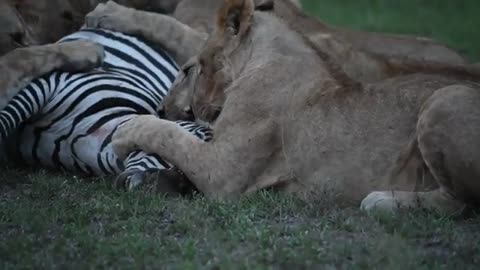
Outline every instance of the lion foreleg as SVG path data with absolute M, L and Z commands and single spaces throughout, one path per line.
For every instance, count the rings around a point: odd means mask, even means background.
M 242 165 L 234 160 L 241 160 L 236 156 L 237 151 L 232 151 L 232 147 L 227 144 L 223 145 L 213 142 L 205 142 L 185 130 L 173 122 L 159 119 L 154 116 L 139 116 L 118 129 L 114 135 L 112 143 L 115 151 L 120 158 L 124 158 L 127 154 L 136 149 L 142 150 L 148 153 L 155 153 L 180 169 L 197 188 L 206 195 L 213 197 L 230 197 L 238 195 L 247 189 L 248 173 L 248 159 Z
M 47 45 L 16 49 L 0 58 L 0 109 L 3 109 L 14 96 L 33 79 L 40 76 L 57 69 L 68 71 L 82 71 L 91 69 L 101 64 L 103 57 L 103 48 L 99 45 L 84 41 L 75 41 L 59 44 Z
M 193 56 L 197 55 L 200 51 L 208 36 L 207 34 L 198 31 L 178 21 L 172 17 L 160 14 L 132 9 L 120 5 L 110 1 L 105 4 L 100 4 L 90 13 L 86 17 L 86 27 L 102 28 L 122 32 L 128 34 L 139 36 L 153 43 L 163 46 L 175 59 L 180 64 L 184 63 Z

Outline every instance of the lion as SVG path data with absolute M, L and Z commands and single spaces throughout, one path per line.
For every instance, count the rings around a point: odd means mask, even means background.
M 425 37 L 359 31 L 330 26 L 312 16 L 306 14 L 287 0 L 274 0 L 274 13 L 287 22 L 290 27 L 308 37 L 315 44 L 331 55 L 351 77 L 363 82 L 373 82 L 399 75 L 426 70 L 431 70 L 431 66 L 449 66 L 453 65 L 460 68 L 470 62 L 452 49 L 441 43 Z
M 105 0 L 0 0 L 0 20 L 2 27 L 0 30 L 0 55 L 10 51 L 16 48 L 34 45 L 53 43 L 65 36 L 78 30 L 84 24 L 84 16 L 95 8 L 100 3 L 105 2 Z M 148 11 L 160 13 L 172 13 L 180 0 L 117 0 L 118 3 L 126 6 Z
M 22 16 L 13 5 L 13 2 L 9 0 L 0 0 L 0 31 L 0 75 L 0 109 L 3 109 L 10 100 L 15 95 L 33 79 L 48 73 L 56 69 L 68 71 L 86 71 L 94 68 L 100 65 L 103 58 L 103 47 L 92 43 L 79 41 L 60 44 L 53 44 L 40 46 L 36 36 L 31 30 L 27 23 Z
M 256 0 L 255 3 L 257 9 L 264 11 L 271 11 L 284 20 L 298 31 L 307 36 L 315 43 L 339 47 L 336 55 L 340 57 L 349 51 L 355 50 L 370 54 L 366 56 L 372 58 L 379 57 L 390 57 L 405 58 L 416 61 L 432 61 L 447 64 L 466 64 L 468 61 L 458 53 L 443 44 L 427 38 L 403 35 L 358 31 L 330 26 L 314 17 L 304 13 L 299 5 L 290 0 Z M 221 4 L 223 0 L 183 0 L 178 5 L 172 16 L 181 22 L 195 29 L 203 32 L 210 33 L 215 25 L 212 14 L 216 11 Z M 354 58 L 361 61 L 365 56 L 361 55 Z M 192 44 L 194 46 L 200 46 L 202 45 Z
M 263 10 L 271 10 L 318 43 L 338 47 L 336 55 L 344 57 L 348 56 L 348 61 L 372 61 L 379 68 L 385 68 L 385 65 L 373 56 L 388 57 L 392 56 L 419 61 L 430 60 L 441 63 L 456 64 L 463 64 L 467 61 L 456 52 L 442 44 L 425 38 L 355 31 L 331 27 L 310 16 L 303 13 L 299 2 L 294 0 L 256 0 L 257 8 Z M 7 40 L 10 46 L 0 45 L 0 54 L 21 46 L 51 43 L 66 35 L 75 31 L 83 24 L 83 17 L 98 4 L 105 0 L 74 0 L 38 0 L 34 1 L 6 0 L 1 0 L 2 7 L 2 20 L 13 20 L 19 14 L 26 23 L 27 28 L 17 29 L 5 28 L 0 38 Z M 120 4 L 138 9 L 160 13 L 170 14 L 178 20 L 199 31 L 210 33 L 214 23 L 211 16 L 222 2 L 221 0 L 116 0 Z M 374 56 L 361 54 L 357 56 L 348 54 L 351 49 L 363 51 Z M 370 63 L 364 63 L 357 71 L 369 68 Z M 202 43 L 192 43 L 192 45 L 201 48 Z M 373 70 L 371 74 L 375 74 L 377 70 Z M 350 66 L 350 63 L 344 65 Z
M 3 25 L 0 29 L 0 56 L 11 50 L 18 47 L 23 47 L 32 45 L 37 44 L 36 40 L 23 19 L 17 11 L 10 3 L 5 0 L 0 0 L 0 25 Z
M 265 11 L 274 10 L 274 14 L 280 16 L 293 29 L 310 38 L 313 43 L 335 59 L 349 76 L 360 82 L 374 82 L 400 75 L 422 72 L 450 73 L 454 70 L 467 70 L 476 74 L 480 73 L 480 68 L 464 65 L 465 61 L 454 61 L 449 57 L 457 54 L 447 48 L 440 50 L 441 45 L 434 42 L 428 42 L 415 38 L 369 33 L 352 35 L 351 38 L 358 38 L 357 42 L 338 37 L 345 36 L 336 29 L 326 26 L 315 19 L 306 15 L 287 0 L 255 0 L 255 6 L 256 10 Z M 195 1 L 183 0 L 177 7 L 172 17 L 129 9 L 111 2 L 104 5 L 99 5 L 95 11 L 87 15 L 86 20 L 87 25 L 99 24 L 102 28 L 109 29 L 139 36 L 154 43 L 160 44 L 167 49 L 180 65 L 186 64 L 187 60 L 199 53 L 208 37 L 214 23 L 212 17 L 212 8 L 221 4 L 221 0 Z M 403 51 L 398 49 L 389 53 L 375 47 L 382 43 L 388 44 L 397 42 L 397 46 L 411 49 L 404 50 L 405 54 L 399 54 L 394 51 Z M 362 43 L 362 39 L 366 44 L 361 48 L 356 48 L 353 43 Z M 439 53 L 428 57 L 429 51 Z M 413 54 L 410 50 L 426 53 Z M 381 41 L 383 37 L 383 42 L 370 42 L 374 40 Z M 105 17 L 98 20 L 100 14 Z
M 32 80 L 55 70 L 60 70 L 74 72 L 79 72 L 91 70 L 101 65 L 104 55 L 103 47 L 92 42 L 80 41 L 73 41 L 59 44 L 42 45 L 16 49 L 0 57 L 0 74 L 2 74 L 0 78 L 0 109 L 3 110 L 13 97 Z
M 324 39 L 330 39 L 332 35 L 339 43 L 347 43 L 356 49 L 376 55 L 400 57 L 406 57 L 413 60 L 422 61 L 424 60 L 442 63 L 457 64 L 463 64 L 467 63 L 466 59 L 452 49 L 440 43 L 429 38 L 416 36 L 392 34 L 359 31 L 343 28 L 328 25 L 314 17 L 306 14 L 299 8 L 293 5 L 287 0 L 274 0 L 275 4 L 275 14 L 286 21 L 289 25 L 293 25 L 299 31 L 310 38 L 315 43 L 320 42 Z
M 171 15 L 173 17 L 179 21 L 199 31 L 209 34 L 212 32 L 215 24 L 213 16 L 222 3 L 222 0 L 181 0 L 174 11 Z M 255 0 L 256 9 L 264 11 L 274 11 L 274 0 Z M 289 3 L 279 7 L 276 9 L 289 8 L 293 7 L 297 10 L 301 10 L 301 3 L 297 0 L 284 0 Z M 291 14 L 286 11 L 281 11 L 284 13 Z M 294 16 L 288 17 L 293 20 Z
M 111 1 L 99 6 L 86 16 L 86 25 L 103 28 L 139 36 L 155 44 L 159 44 L 166 48 L 179 64 L 187 68 L 193 66 L 187 61 L 198 54 L 209 36 L 206 32 L 210 28 L 213 20 L 207 17 L 211 6 L 183 0 L 177 7 L 172 17 L 126 8 Z M 376 55 L 355 49 L 344 42 L 340 42 L 331 35 L 327 38 L 314 40 L 307 34 L 315 28 L 302 19 L 308 17 L 289 3 L 289 0 L 264 1 L 254 0 L 256 10 L 262 11 L 274 9 L 274 3 L 278 9 L 277 13 L 283 14 L 288 10 L 290 15 L 283 15 L 282 18 L 290 28 L 309 38 L 310 42 L 335 60 L 347 75 L 357 81 L 365 83 L 376 82 L 402 75 L 418 73 L 423 73 L 443 75 L 453 75 L 461 76 L 467 79 L 480 77 L 480 66 L 448 64 L 430 61 L 418 61 L 401 58 Z M 171 120 L 180 119 L 192 119 L 191 110 L 191 94 L 185 91 L 177 91 L 171 91 L 171 98 L 167 98 L 163 104 L 171 113 L 166 117 Z M 191 20 L 188 11 L 193 9 L 198 16 Z M 297 24 L 292 25 L 293 18 L 299 18 Z M 317 25 L 318 21 L 310 17 L 309 20 Z M 210 0 L 210 4 L 218 3 L 220 0 Z M 327 26 L 320 26 L 319 29 L 323 29 Z
M 41 45 L 15 49 L 7 53 L 0 57 L 0 110 L 4 110 L 10 101 L 33 79 L 49 73 L 55 70 L 61 70 L 75 72 L 89 71 L 101 65 L 103 61 L 104 55 L 103 47 L 92 42 L 80 41 L 73 41 L 60 44 Z M 2 143 L 0 146 L 0 162 L 4 162 L 7 160 L 6 153 L 6 145 Z
M 363 210 L 381 210 L 395 212 L 402 208 L 429 208 L 447 213 L 456 213 L 466 207 L 478 203 L 480 198 L 480 146 L 480 86 L 478 82 L 445 76 L 418 74 L 400 76 L 369 84 L 360 84 L 350 78 L 327 54 L 311 44 L 309 39 L 292 30 L 283 22 L 271 14 L 255 11 L 253 0 L 226 0 L 217 14 L 216 28 L 199 55 L 177 80 L 173 91 L 187 88 L 192 94 L 192 109 L 196 118 L 211 125 L 214 135 L 212 142 L 204 142 L 178 128 L 174 123 L 149 116 L 140 116 L 120 127 L 112 137 L 115 152 L 122 157 L 136 148 L 160 155 L 179 168 L 202 193 L 211 198 L 234 198 L 263 189 L 269 189 L 305 196 L 322 196 L 326 190 L 346 206 L 360 205 Z
M 257 9 L 264 11 L 271 11 L 284 20 L 298 31 L 312 39 L 313 42 L 321 44 L 328 43 L 338 43 L 334 45 L 339 47 L 338 57 L 347 50 L 356 50 L 382 57 L 392 57 L 405 58 L 417 61 L 431 61 L 448 64 L 466 64 L 468 61 L 458 53 L 443 44 L 428 38 L 403 35 L 358 31 L 330 26 L 314 17 L 308 15 L 303 12 L 299 3 L 291 0 L 256 0 L 255 3 Z M 172 16 L 181 22 L 197 30 L 208 33 L 212 32 L 215 23 L 212 15 L 218 8 L 222 4 L 223 0 L 184 0 L 179 3 Z M 202 45 L 192 44 L 194 46 L 200 46 Z M 360 55 L 356 58 L 360 59 Z

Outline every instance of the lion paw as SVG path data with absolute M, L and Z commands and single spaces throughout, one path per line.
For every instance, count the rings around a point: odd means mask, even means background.
M 64 71 L 71 72 L 77 72 L 88 71 L 100 66 L 103 62 L 105 55 L 104 48 L 99 44 L 93 42 L 81 40 L 71 41 L 59 44 L 59 50 L 62 56 L 62 62 L 59 68 Z
M 113 1 L 109 1 L 104 4 L 102 3 L 98 4 L 96 8 L 85 16 L 85 26 L 89 28 L 101 28 L 124 33 L 131 34 L 131 29 L 135 24 L 131 19 L 136 10 L 117 4 Z
M 360 208 L 361 210 L 369 212 L 375 211 L 393 213 L 399 208 L 398 205 L 391 192 L 372 192 L 366 197 L 362 200 Z

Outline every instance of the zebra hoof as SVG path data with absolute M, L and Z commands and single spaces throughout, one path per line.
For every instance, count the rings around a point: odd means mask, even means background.
M 114 182 L 114 189 L 120 190 L 124 190 L 129 191 L 134 190 L 140 187 L 145 184 L 146 183 L 144 183 L 147 177 L 147 171 L 133 170 L 131 171 L 126 171 L 117 176 L 117 177 Z
M 196 189 L 184 175 L 173 169 L 162 169 L 164 170 L 142 171 L 136 170 L 132 171 L 128 171 L 121 174 L 116 178 L 114 185 L 115 189 L 130 191 L 135 190 L 140 188 L 162 194 L 171 195 L 185 195 L 193 193 Z

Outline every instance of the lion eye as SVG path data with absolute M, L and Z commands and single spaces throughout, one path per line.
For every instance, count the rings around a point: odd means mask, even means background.
M 192 69 L 193 65 L 190 65 L 188 66 L 183 69 L 183 73 L 184 73 L 186 77 L 188 76 L 191 69 Z

